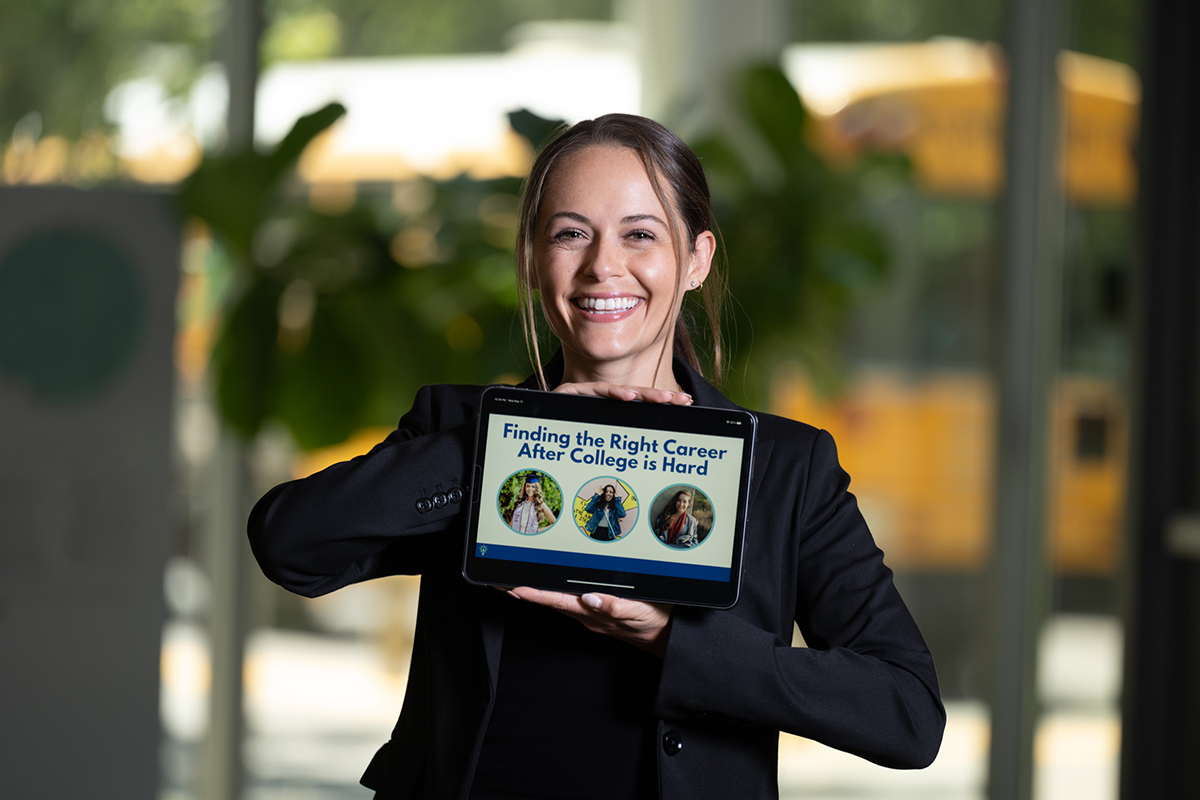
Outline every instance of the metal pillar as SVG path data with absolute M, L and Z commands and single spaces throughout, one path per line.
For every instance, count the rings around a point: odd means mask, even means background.
M 1200 782 L 1200 768 L 1194 756 L 1200 747 L 1200 525 L 1200 327 L 1200 142 L 1200 96 L 1195 89 L 1200 73 L 1200 51 L 1194 37 L 1200 26 L 1200 6 L 1189 0 L 1154 0 L 1146 4 L 1139 172 L 1138 243 L 1133 285 L 1134 331 L 1133 429 L 1129 479 L 1125 678 L 1120 795 L 1124 800 L 1195 796 Z
M 1012 0 L 1009 9 L 1009 87 L 1006 131 L 1007 187 L 1004 203 L 1003 309 L 999 357 L 1000 393 L 995 506 L 991 645 L 992 691 L 991 697 L 992 729 L 988 789 L 990 800 L 1030 800 L 1033 782 L 1033 739 L 1037 721 L 1036 666 L 1038 635 L 1049 605 L 1050 575 L 1045 538 L 1051 386 L 1060 362 L 1063 203 L 1057 160 L 1059 115 L 1057 59 L 1064 37 L 1062 0 Z
M 227 111 L 227 147 L 232 150 L 248 148 L 253 145 L 257 86 L 259 74 L 259 46 L 263 27 L 262 0 L 227 0 L 224 64 L 229 85 L 229 105 Z

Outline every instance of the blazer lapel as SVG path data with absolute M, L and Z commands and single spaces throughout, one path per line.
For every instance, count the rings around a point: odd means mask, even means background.
M 504 604 L 491 597 L 481 595 L 479 604 L 479 618 L 488 673 L 491 693 L 494 698 L 498 680 L 500 660 L 503 642 L 504 620 L 503 610 Z M 481 589 L 486 592 L 495 592 L 489 586 Z
M 696 405 L 720 408 L 738 409 L 742 408 L 731 401 L 682 360 L 677 357 L 674 362 L 674 370 L 677 381 L 693 398 Z M 774 444 L 772 439 L 766 439 L 756 432 L 750 490 L 748 497 L 748 508 L 753 510 L 756 495 L 765 475 Z
M 756 436 L 753 458 L 753 472 L 751 478 L 750 490 L 748 498 L 748 509 L 756 509 L 755 499 L 767 470 L 767 466 L 773 449 L 774 441 L 770 439 L 761 439 Z

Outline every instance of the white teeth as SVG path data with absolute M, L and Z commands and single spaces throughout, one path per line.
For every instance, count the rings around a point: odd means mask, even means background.
M 632 297 L 604 298 L 597 298 L 583 297 L 575 301 L 578 306 L 584 309 L 600 313 L 625 311 L 634 307 L 640 302 L 640 298 Z

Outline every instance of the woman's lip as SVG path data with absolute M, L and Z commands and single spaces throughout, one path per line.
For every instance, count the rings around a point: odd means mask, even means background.
M 645 299 L 636 295 L 619 293 L 603 294 L 588 293 L 571 298 L 570 306 L 585 319 L 595 322 L 616 322 L 626 319 L 641 307 L 645 303 Z M 577 301 L 582 300 L 615 300 L 627 298 L 637 301 L 632 305 L 624 309 L 600 310 L 582 307 Z

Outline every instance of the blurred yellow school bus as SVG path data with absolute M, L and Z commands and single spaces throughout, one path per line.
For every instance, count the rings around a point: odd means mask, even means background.
M 780 367 L 772 387 L 772 410 L 830 431 L 838 445 L 840 462 L 853 478 L 851 487 L 891 567 L 904 570 L 973 571 L 985 565 L 991 544 L 997 394 L 994 380 L 982 372 L 948 371 L 916 377 L 888 369 L 860 369 L 837 399 L 822 399 L 797 368 Z M 1119 560 L 1127 457 L 1127 412 L 1120 391 L 1111 383 L 1090 378 L 1063 376 L 1055 387 L 1052 412 L 1048 505 L 1050 557 L 1057 573 L 1098 576 L 1113 575 Z
M 783 68 L 812 116 L 814 144 L 828 157 L 846 162 L 867 151 L 891 150 L 910 156 L 919 185 L 932 194 L 993 197 L 1002 187 L 1004 105 L 1008 69 L 1001 49 L 991 43 L 947 38 L 913 43 L 814 44 L 793 45 L 784 53 Z M 1131 202 L 1137 185 L 1133 151 L 1142 89 L 1136 72 L 1124 63 L 1064 50 L 1058 58 L 1061 145 L 1058 170 L 1068 199 L 1077 205 L 1123 205 Z

